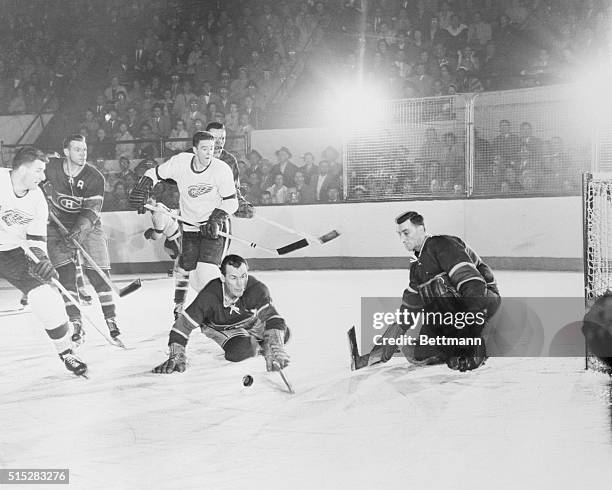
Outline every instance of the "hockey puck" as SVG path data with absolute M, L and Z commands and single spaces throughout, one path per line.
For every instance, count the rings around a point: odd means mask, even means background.
M 243 385 L 247 387 L 252 385 L 254 380 L 253 381 L 253 377 L 250 375 L 245 375 L 243 378 Z

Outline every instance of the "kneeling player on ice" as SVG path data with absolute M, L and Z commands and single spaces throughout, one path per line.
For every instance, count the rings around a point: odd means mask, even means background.
M 488 321 L 500 307 L 501 299 L 492 271 L 469 246 L 458 237 L 446 235 L 430 235 L 426 231 L 423 217 L 418 212 L 410 211 L 396 217 L 397 231 L 404 247 L 417 258 L 411 265 L 409 276 L 409 285 L 404 291 L 400 311 L 404 318 L 419 319 L 416 324 L 412 321 L 396 323 L 387 328 L 381 340 L 368 355 L 359 356 L 352 341 L 352 368 L 356 369 L 381 362 L 387 362 L 397 351 L 397 345 L 402 345 L 401 351 L 411 363 L 423 364 L 446 363 L 450 369 L 464 371 L 476 369 L 483 364 L 487 357 L 483 333 Z M 401 338 L 411 337 L 411 342 L 401 342 Z
M 289 357 L 283 346 L 289 338 L 289 330 L 284 320 L 278 313 L 272 303 L 268 289 L 263 283 L 248 274 L 248 265 L 245 259 L 237 255 L 228 255 L 223 260 L 221 266 L 221 278 L 210 281 L 199 293 L 195 299 L 182 313 L 175 322 L 169 336 L 169 343 L 170 354 L 167 360 L 152 370 L 157 373 L 185 372 L 187 361 L 185 351 L 189 336 L 194 329 L 201 328 L 202 332 L 221 346 L 228 361 L 238 362 L 257 355 L 261 351 L 265 359 L 268 371 L 282 369 L 288 365 Z
M 38 186 L 45 178 L 46 157 L 42 152 L 31 147 L 24 147 L 18 151 L 14 158 L 12 171 L 4 168 L 0 169 L 0 276 L 22 292 L 29 295 L 29 302 L 33 312 L 45 328 L 66 368 L 78 376 L 86 373 L 88 367 L 73 353 L 69 322 L 61 295 L 49 282 L 59 278 L 48 257 L 46 244 L 48 212 L 48 205 L 42 191 Z M 26 255 L 23 246 L 27 246 L 38 259 L 37 264 Z
M 131 207 L 140 213 L 144 212 L 153 187 L 161 180 L 171 180 L 176 182 L 180 196 L 179 205 L 181 216 L 191 223 L 202 223 L 200 228 L 187 225 L 183 225 L 179 265 L 186 277 L 191 270 L 196 272 L 190 275 L 196 291 L 200 291 L 210 280 L 219 277 L 219 265 L 226 249 L 226 240 L 219 235 L 219 231 L 227 231 L 228 217 L 238 209 L 238 204 L 232 171 L 223 161 L 214 158 L 215 137 L 206 131 L 197 131 L 193 137 L 193 153 L 185 152 L 179 153 L 160 165 L 147 171 L 130 193 L 129 199 Z M 181 309 L 179 305 L 175 312 Z

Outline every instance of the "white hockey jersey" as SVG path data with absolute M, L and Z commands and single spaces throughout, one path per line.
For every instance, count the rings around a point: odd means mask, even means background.
M 28 245 L 40 248 L 46 252 L 46 244 L 44 240 L 47 234 L 48 206 L 42 190 L 38 187 L 27 192 L 24 197 L 16 197 L 11 180 L 9 168 L 0 168 L 0 219 L 3 223 L 0 227 L 0 252 L 18 248 L 19 244 L 15 240 L 26 240 L 29 236 Z
M 173 156 L 167 161 L 153 169 L 148 169 L 145 175 L 152 178 L 155 184 L 161 179 L 173 179 L 177 184 L 180 196 L 179 205 L 181 216 L 188 221 L 195 223 L 202 223 L 207 220 L 213 210 L 220 207 L 223 200 L 235 196 L 236 192 L 232 171 L 224 161 L 214 158 L 208 168 L 203 171 L 194 170 L 192 161 L 196 156 L 192 153 L 183 152 Z M 184 225 L 185 231 L 198 231 L 197 228 Z M 231 215 L 236 209 L 228 211 Z

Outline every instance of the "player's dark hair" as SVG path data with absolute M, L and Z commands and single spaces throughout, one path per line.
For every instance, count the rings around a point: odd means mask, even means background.
M 409 220 L 413 225 L 417 226 L 421 225 L 424 226 L 424 219 L 422 215 L 415 211 L 408 211 L 401 214 L 395 219 L 397 225 L 401 224 Z
M 83 135 L 79 134 L 72 134 L 68 136 L 63 140 L 63 148 L 69 148 L 70 143 L 73 141 L 77 141 L 86 143 L 86 139 Z
M 47 163 L 47 158 L 45 154 L 41 151 L 31 146 L 26 146 L 19 149 L 14 156 L 13 161 L 12 168 L 16 169 L 22 165 L 33 162 L 37 160 L 40 160 Z
M 212 129 L 220 130 L 224 130 L 226 129 L 224 124 L 219 122 L 214 121 L 212 122 L 211 122 L 207 125 L 205 130 L 208 131 L 209 131 Z
M 248 264 L 246 260 L 242 257 L 234 254 L 228 254 L 222 261 L 220 268 L 222 274 L 225 275 L 226 271 L 227 265 L 230 265 L 235 268 L 239 268 L 241 265 L 246 264 L 248 269 Z
M 195 147 L 196 149 L 200 141 L 214 141 L 214 136 L 210 133 L 206 131 L 197 131 L 193 136 L 192 141 L 194 149 Z

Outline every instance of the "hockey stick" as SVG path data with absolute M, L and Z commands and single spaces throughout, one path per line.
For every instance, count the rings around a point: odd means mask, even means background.
M 76 239 L 72 238 L 71 241 L 80 252 L 85 259 L 111 289 L 116 294 L 121 298 L 139 289 L 142 285 L 141 280 L 137 279 L 133 281 L 122 289 L 120 289 L 111 281 L 107 275 L 97 264 L 84 248 Z M 50 211 L 49 215 L 51 219 L 65 237 L 69 236 L 69 232 L 54 213 Z
M 280 366 L 277 361 L 273 361 L 273 365 L 277 368 L 280 375 L 290 394 L 295 394 L 295 392 L 291 384 L 288 380 L 284 372 Z
M 308 246 L 307 240 L 303 239 L 277 249 L 270 249 L 244 239 L 235 236 L 225 232 L 219 231 L 219 235 L 236 241 L 245 244 L 250 247 L 260 249 L 271 254 L 280 256 Z M 185 224 L 199 228 L 201 225 L 192 223 L 181 217 L 173 213 L 149 204 L 145 204 L 145 208 L 155 212 L 161 213 Z
M 52 284 L 58 288 L 64 295 L 72 305 L 78 309 L 84 319 L 88 321 L 105 339 L 109 344 L 125 348 L 120 341 L 118 342 L 107 336 L 97 325 L 83 310 L 80 305 L 73 297 L 67 289 L 55 278 L 51 279 Z M 37 265 L 40 261 L 38 258 L 31 250 L 26 242 L 11 234 L 6 225 L 0 219 L 0 229 L 1 229 L 10 235 L 15 239 L 15 244 L 21 248 L 29 259 Z
M 335 229 L 319 237 L 316 237 L 307 233 L 290 228 L 282 224 L 265 217 L 256 214 L 252 217 L 265 223 L 287 232 L 301 236 L 306 239 L 315 242 L 317 242 L 322 245 L 340 236 L 340 233 Z

